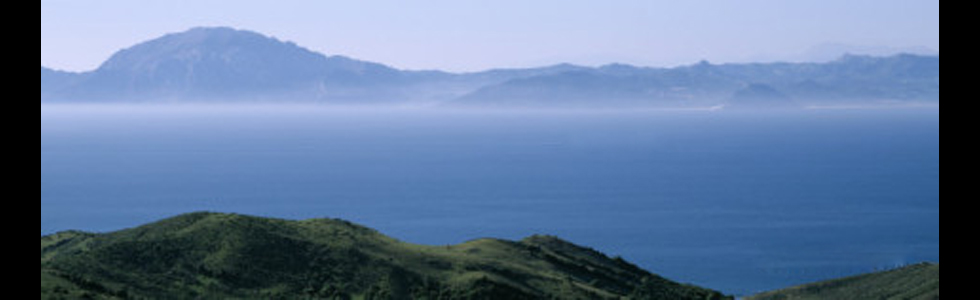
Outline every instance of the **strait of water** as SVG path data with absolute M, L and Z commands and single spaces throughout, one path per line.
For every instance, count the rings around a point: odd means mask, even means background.
M 454 244 L 481 237 L 519 239 L 534 234 L 550 234 L 624 258 L 669 278 L 740 295 L 923 261 L 939 262 L 940 242 L 940 114 L 938 109 L 822 110 L 759 113 L 692 111 L 605 112 L 483 112 L 403 110 L 343 110 L 309 107 L 169 107 L 41 105 L 41 235 L 71 229 L 101 232 L 121 229 L 192 211 L 230 212 L 294 219 L 327 217 L 348 219 L 408 242 L 433 245 Z

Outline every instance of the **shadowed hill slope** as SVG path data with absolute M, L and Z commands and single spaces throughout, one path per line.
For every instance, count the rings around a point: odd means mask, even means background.
M 940 264 L 919 264 L 895 270 L 801 286 L 763 294 L 748 298 L 748 300 L 816 300 L 820 299 L 855 300 L 871 299 L 894 300 L 939 300 Z

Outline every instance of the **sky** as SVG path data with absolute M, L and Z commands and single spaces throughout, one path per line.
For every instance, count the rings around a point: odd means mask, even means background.
M 930 49 L 940 51 L 940 0 L 472 0 L 45 0 L 41 0 L 41 66 L 70 71 L 86 71 L 95 69 L 116 51 L 163 35 L 202 26 L 227 26 L 259 32 L 329 55 L 343 55 L 406 69 L 466 72 L 509 67 L 531 67 L 567 63 L 595 66 L 614 62 L 666 68 L 706 60 L 717 63 L 742 62 L 801 61 L 816 59 L 821 51 L 881 52 Z

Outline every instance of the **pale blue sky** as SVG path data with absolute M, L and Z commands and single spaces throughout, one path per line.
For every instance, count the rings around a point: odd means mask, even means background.
M 145 0 L 41 0 L 41 65 L 55 68 L 78 71 L 94 69 L 117 50 L 165 34 L 199 26 L 229 26 L 268 34 L 330 55 L 339 54 L 409 69 L 438 69 L 454 71 L 472 71 L 498 67 L 525 67 L 567 62 L 590 65 L 618 62 L 650 66 L 672 66 L 700 61 L 733 62 L 801 59 L 810 48 L 825 44 L 902 48 L 925 47 L 940 50 L 940 1 L 936 0 L 530 0 Z

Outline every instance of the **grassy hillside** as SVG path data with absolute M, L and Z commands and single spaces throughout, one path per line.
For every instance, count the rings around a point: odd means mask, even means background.
M 652 274 L 620 259 L 613 259 L 593 250 L 577 246 L 553 237 L 536 236 L 519 242 L 485 239 L 454 246 L 432 247 L 403 243 L 382 235 L 373 230 L 338 220 L 287 221 L 226 214 L 197 213 L 182 216 L 137 228 L 106 234 L 68 232 L 41 238 L 41 299 L 380 299 L 672 299 L 731 299 L 713 291 L 675 283 Z
M 748 300 L 808 300 L 812 299 L 859 300 L 869 299 L 882 300 L 939 300 L 940 264 L 920 264 L 900 269 L 884 272 L 801 286 L 780 291 L 772 292 L 748 298 Z

